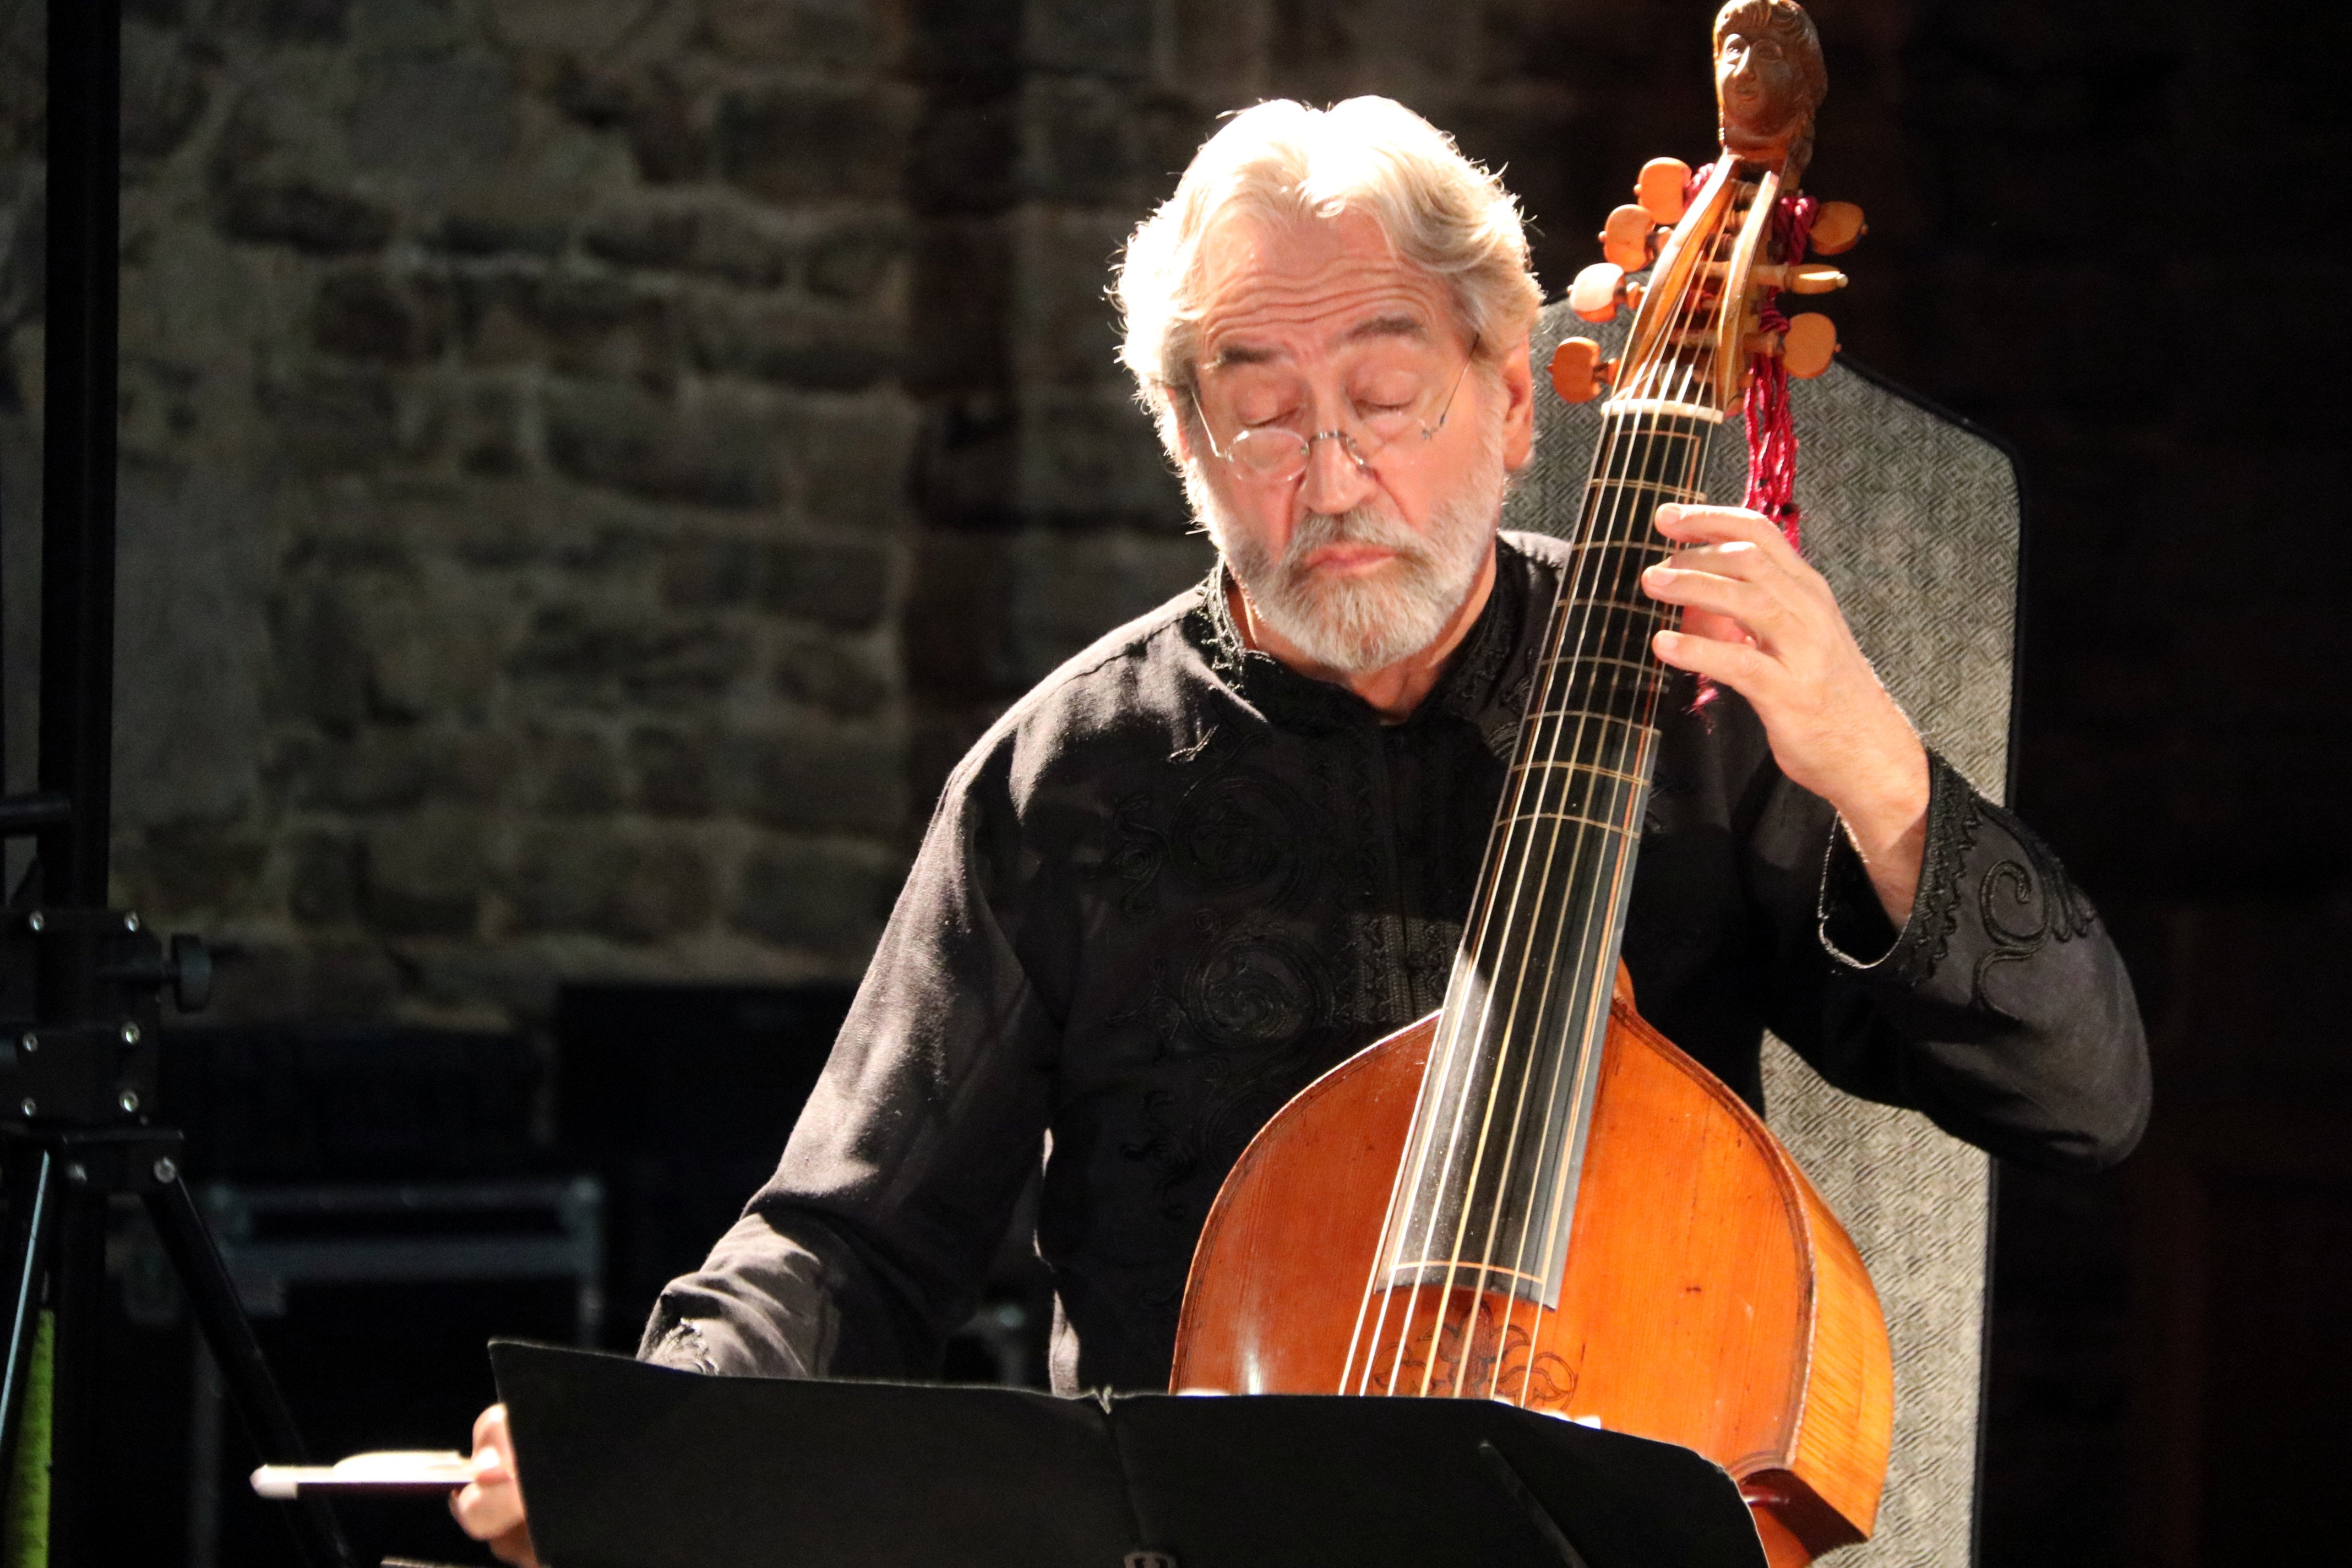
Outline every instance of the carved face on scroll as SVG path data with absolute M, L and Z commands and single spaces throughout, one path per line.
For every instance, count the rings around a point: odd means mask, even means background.
M 1724 147 L 1751 163 L 1780 168 L 1783 189 L 1794 189 L 1811 149 L 1814 114 L 1826 91 L 1826 77 L 1816 31 L 1808 15 L 1792 0 L 1733 0 L 1717 14 L 1714 32 L 1719 133 Z

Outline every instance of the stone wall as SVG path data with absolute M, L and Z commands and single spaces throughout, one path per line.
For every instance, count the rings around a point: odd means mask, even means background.
M 564 974 L 761 977 L 856 974 L 946 768 L 1003 703 L 1093 637 L 1196 579 L 1208 557 L 1114 358 L 1108 264 L 1221 112 L 1269 95 L 1397 94 L 1502 164 L 1538 219 L 1540 266 L 1554 286 L 1588 258 L 1590 228 L 1644 156 L 1706 144 L 1702 23 L 1654 5 L 1143 0 L 131 0 L 126 19 L 119 894 L 157 921 L 207 931 L 225 949 L 220 1017 L 293 1014 L 530 1022 Z M 10 517 L 34 515 L 39 369 L 40 5 L 0 13 L 0 321 L 7 349 L 0 454 Z M 31 529 L 12 526 L 19 596 Z
M 413 0 L 134 3 L 126 26 L 121 648 L 117 840 L 120 894 L 157 919 L 208 930 L 227 948 L 219 1012 L 529 1018 L 565 973 L 761 976 L 853 973 L 896 888 L 908 820 L 905 689 L 897 645 L 919 409 L 903 386 L 914 267 L 900 174 L 920 104 L 899 73 L 904 22 L 892 6 L 567 0 L 474 5 Z M 37 261 L 16 244 L 5 276 L 14 394 L 38 398 Z M 16 232 L 37 231 L 37 96 L 10 91 Z M 28 5 L 12 15 L 11 89 L 34 75 Z M 10 463 L 12 516 L 26 517 L 26 464 Z

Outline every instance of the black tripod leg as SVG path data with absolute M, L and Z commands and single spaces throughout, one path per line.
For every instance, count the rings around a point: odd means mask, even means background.
M 107 1568 L 105 1531 L 110 1510 L 121 1507 L 121 1492 L 102 1449 L 101 1347 L 106 1329 L 105 1250 L 109 1219 L 107 1194 L 89 1182 L 87 1166 L 69 1147 L 63 1155 L 63 1184 L 57 1194 L 54 1239 L 48 1249 L 50 1305 L 55 1314 L 47 1568 Z
M 174 1176 L 145 1193 L 145 1202 L 222 1375 L 224 1384 L 255 1445 L 268 1462 L 304 1464 L 310 1460 L 291 1415 L 236 1297 L 234 1284 L 185 1184 Z M 311 1493 L 296 1504 L 297 1533 L 307 1559 L 317 1568 L 353 1568 L 352 1551 L 326 1499 Z
M 54 1227 L 58 1183 L 55 1151 L 27 1142 L 14 1144 L 8 1152 L 5 1178 L 9 1206 L 5 1268 L 5 1301 L 10 1315 L 5 1367 L 0 1369 L 0 1488 L 13 1473 L 39 1308 L 43 1256 Z

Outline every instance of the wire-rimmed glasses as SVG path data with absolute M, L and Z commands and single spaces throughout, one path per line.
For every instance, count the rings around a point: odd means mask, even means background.
M 1467 355 L 1433 421 L 1424 420 L 1412 406 L 1363 408 L 1350 403 L 1354 429 L 1339 426 L 1307 435 L 1277 425 L 1244 426 L 1221 447 L 1210 427 L 1196 383 L 1186 386 L 1211 453 L 1253 480 L 1282 484 L 1298 479 L 1308 466 L 1315 445 L 1327 439 L 1336 440 L 1360 471 L 1370 471 L 1374 458 L 1391 445 L 1418 430 L 1422 441 L 1431 440 L 1444 427 L 1459 387 L 1477 353 L 1478 340 L 1474 337 Z

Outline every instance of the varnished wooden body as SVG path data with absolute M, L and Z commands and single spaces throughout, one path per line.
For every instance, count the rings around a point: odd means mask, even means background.
M 1526 1386 L 1528 1406 L 1599 1421 L 1609 1429 L 1681 1443 L 1718 1462 L 1743 1484 L 1775 1568 L 1785 1568 L 1869 1534 L 1885 1473 L 1892 1423 L 1892 1362 L 1878 1299 L 1849 1237 L 1783 1148 L 1738 1096 L 1641 1020 L 1622 983 L 1615 999 L 1559 1309 L 1488 1296 L 1469 1331 L 1468 1292 L 1458 1290 L 1442 1332 L 1433 1288 L 1405 1324 L 1401 1302 L 1374 1352 L 1372 1392 L 1386 1392 L 1387 1369 L 1402 1365 L 1397 1392 L 1444 1394 L 1463 1384 L 1483 1395 L 1498 1373 L 1506 1397 Z M 1339 1393 L 1436 1021 L 1434 1015 L 1360 1053 L 1301 1091 L 1254 1140 L 1219 1193 L 1197 1249 L 1184 1298 L 1171 1386 L 1242 1393 Z

